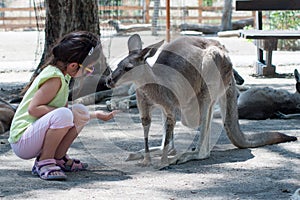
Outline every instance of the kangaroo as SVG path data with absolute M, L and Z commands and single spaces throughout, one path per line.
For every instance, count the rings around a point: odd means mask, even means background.
M 0 135 L 8 130 L 9 130 L 12 120 L 13 117 L 15 113 L 16 108 L 15 108 L 7 102 L 3 100 L 0 97 Z
M 137 103 L 144 132 L 145 154 L 141 166 L 147 166 L 151 165 L 150 150 L 148 143 L 148 137 L 151 120 L 150 112 L 154 105 L 159 105 L 162 109 L 165 118 L 161 160 L 160 167 L 164 168 L 169 165 L 183 163 L 191 160 L 208 158 L 210 154 L 209 145 L 209 138 L 211 127 L 213 108 L 218 101 L 221 107 L 223 123 L 227 134 L 231 142 L 236 146 L 240 148 L 247 148 L 298 140 L 295 137 L 276 132 L 267 132 L 251 134 L 246 134 L 241 131 L 238 119 L 236 87 L 233 75 L 232 64 L 227 54 L 225 47 L 215 40 L 198 37 L 183 36 L 166 45 L 162 50 L 152 68 L 147 64 L 146 59 L 153 56 L 157 50 L 163 43 L 162 41 L 142 49 L 142 42 L 139 35 L 135 34 L 129 38 L 128 43 L 129 55 L 120 62 L 117 67 L 107 79 L 107 85 L 112 88 L 128 82 L 133 82 L 136 86 Z M 169 147 L 174 149 L 173 138 L 174 127 L 176 122 L 175 114 L 178 109 L 181 111 L 181 121 L 183 125 L 194 128 L 201 126 L 199 139 L 195 150 L 177 154 L 170 161 L 168 158 Z
M 296 81 L 296 93 L 291 93 L 285 90 L 279 90 L 268 87 L 264 87 L 260 88 L 254 87 L 247 90 L 241 93 L 238 99 L 238 113 L 240 119 L 247 119 L 262 120 L 270 118 L 279 118 L 283 119 L 300 118 L 300 77 L 299 72 L 295 68 L 294 73 Z

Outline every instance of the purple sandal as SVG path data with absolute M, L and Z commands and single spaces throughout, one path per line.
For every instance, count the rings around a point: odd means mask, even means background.
M 38 175 L 41 179 L 48 180 L 66 180 L 67 176 L 65 174 L 59 166 L 57 166 L 56 161 L 55 159 L 45 159 L 47 160 L 38 161 L 36 160 L 34 165 L 32 169 L 32 174 L 34 175 Z M 53 172 L 55 172 L 58 174 L 53 174 Z
M 87 163 L 84 163 L 77 159 L 72 159 L 68 157 L 67 155 L 60 159 L 56 159 L 56 163 L 63 171 L 67 172 L 71 172 L 82 171 L 87 169 L 88 165 Z M 68 163 L 67 165 L 67 163 L 70 159 L 72 161 L 70 166 Z

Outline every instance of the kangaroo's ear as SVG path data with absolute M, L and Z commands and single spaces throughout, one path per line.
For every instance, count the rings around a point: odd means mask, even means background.
M 294 75 L 297 82 L 298 83 L 300 83 L 300 77 L 299 73 L 297 69 L 294 70 Z
M 128 49 L 129 53 L 134 52 L 140 52 L 142 49 L 142 42 L 141 38 L 139 34 L 135 34 L 131 36 L 128 40 Z
M 159 42 L 151 45 L 143 49 L 140 54 L 140 57 L 143 57 L 144 61 L 145 60 L 150 57 L 153 57 L 157 51 L 164 42 L 164 40 L 163 40 Z
M 296 89 L 299 94 L 300 92 L 300 82 L 297 82 L 296 85 Z
M 234 77 L 237 85 L 242 85 L 244 82 L 244 80 L 240 75 L 235 69 L 233 69 Z

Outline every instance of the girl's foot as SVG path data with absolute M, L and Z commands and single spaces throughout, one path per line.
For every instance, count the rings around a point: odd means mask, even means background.
M 57 167 L 56 160 L 54 159 L 48 159 L 39 161 L 36 160 L 34 165 L 32 169 L 32 174 L 34 175 L 38 175 L 41 179 L 48 180 L 65 180 L 67 177 L 60 167 L 58 165 Z
M 77 159 L 72 159 L 67 156 L 67 155 L 60 159 L 56 159 L 56 163 L 63 171 L 67 172 L 82 171 L 87 169 L 88 165 L 87 163 L 84 163 Z

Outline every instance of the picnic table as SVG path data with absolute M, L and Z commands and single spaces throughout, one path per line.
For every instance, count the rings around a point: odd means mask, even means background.
M 266 76 L 271 75 L 275 75 L 276 71 L 276 67 L 272 63 L 272 52 L 277 49 L 278 39 L 300 39 L 300 30 L 263 30 L 262 15 L 262 11 L 273 10 L 300 10 L 300 0 L 282 0 L 278 1 L 270 0 L 236 0 L 236 11 L 256 11 L 256 30 L 240 30 L 240 37 L 247 39 L 254 39 L 254 43 L 257 47 L 257 55 L 256 70 L 257 74 Z M 265 60 L 263 54 L 265 50 L 266 54 Z

